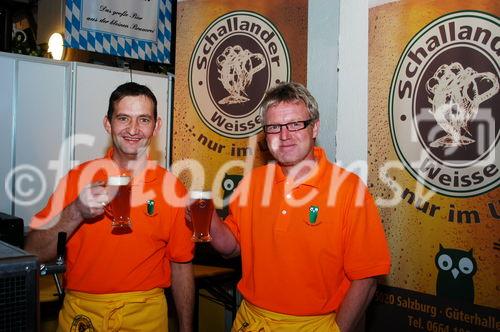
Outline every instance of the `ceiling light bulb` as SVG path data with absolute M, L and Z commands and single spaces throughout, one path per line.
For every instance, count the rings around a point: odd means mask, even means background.
M 63 46 L 63 38 L 61 34 L 59 33 L 53 33 L 50 37 L 48 43 L 48 50 L 51 54 L 53 59 L 60 60 L 63 58 L 64 47 Z

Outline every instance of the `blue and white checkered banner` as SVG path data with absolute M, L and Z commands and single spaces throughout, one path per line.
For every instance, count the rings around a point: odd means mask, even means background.
M 73 48 L 161 63 L 170 63 L 172 0 L 66 0 L 65 25 L 65 46 Z

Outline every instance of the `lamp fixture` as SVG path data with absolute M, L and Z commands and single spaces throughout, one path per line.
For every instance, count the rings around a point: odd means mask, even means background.
M 63 57 L 64 53 L 63 38 L 61 34 L 59 33 L 53 33 L 50 37 L 48 43 L 48 52 L 51 53 L 53 59 L 57 60 L 61 60 Z

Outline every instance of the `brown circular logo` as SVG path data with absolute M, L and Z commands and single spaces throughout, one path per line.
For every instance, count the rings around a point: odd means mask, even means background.
M 84 315 L 77 315 L 74 319 L 70 328 L 70 332 L 94 332 L 95 330 L 93 326 L 92 322 L 90 318 Z
M 500 64 L 498 45 L 499 18 L 479 11 L 462 11 L 445 15 L 430 23 L 415 35 L 408 44 L 399 61 L 392 83 L 389 104 L 390 125 L 393 142 L 398 156 L 410 174 L 430 189 L 448 196 L 465 197 L 478 195 L 496 188 L 500 182 L 500 174 L 495 157 L 499 150 L 500 127 L 498 107 L 500 103 Z
M 218 18 L 206 29 L 197 42 L 190 61 L 189 78 L 190 95 L 196 110 L 202 121 L 210 128 L 222 136 L 234 138 L 242 138 L 251 136 L 261 130 L 261 120 L 259 115 L 258 108 L 266 90 L 270 87 L 282 81 L 288 81 L 290 77 L 290 61 L 287 48 L 281 35 L 274 25 L 261 15 L 246 11 L 237 11 L 228 13 Z

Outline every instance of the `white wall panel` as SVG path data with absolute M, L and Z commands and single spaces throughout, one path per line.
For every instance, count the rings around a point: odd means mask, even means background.
M 335 161 L 336 145 L 337 117 L 338 67 L 338 53 L 339 43 L 338 39 L 339 23 L 339 0 L 310 0 L 308 3 L 308 37 L 307 86 L 318 102 L 320 115 L 320 129 L 317 144 L 324 148 L 328 156 L 331 161 Z
M 337 148 L 336 159 L 343 167 L 348 167 L 362 177 L 366 183 L 367 177 L 367 153 L 368 145 L 367 141 L 368 85 L 368 0 L 351 1 L 347 0 L 340 0 L 339 53 L 338 98 L 337 137 Z
M 27 225 L 33 214 L 44 207 L 58 180 L 57 176 L 62 174 L 65 162 L 68 156 L 64 154 L 60 155 L 67 129 L 66 124 L 68 86 L 67 72 L 69 67 L 62 64 L 28 61 L 18 61 L 18 70 L 16 106 L 15 139 L 16 191 L 16 203 L 13 213 L 25 220 Z
M 13 128 L 12 123 L 13 123 L 15 71 L 15 59 L 0 57 L 0 71 L 2 78 L 0 81 L 0 162 L 0 176 L 2 187 L 0 187 L 0 212 L 11 214 L 11 201 L 8 194 L 11 190 L 12 186 L 5 187 L 6 178 L 12 168 L 13 159 L 12 161 Z

